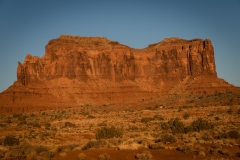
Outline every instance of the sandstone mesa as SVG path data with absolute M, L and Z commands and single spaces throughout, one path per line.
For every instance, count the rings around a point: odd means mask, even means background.
M 46 50 L 45 54 L 42 58 L 28 54 L 25 58 L 24 63 L 18 62 L 17 75 L 17 81 L 11 86 L 0 94 L 0 109 L 7 112 L 32 110 L 50 108 L 54 108 L 70 106 L 78 106 L 84 104 L 129 103 L 134 102 L 167 94 L 207 94 L 233 92 L 240 92 L 239 86 L 238 88 L 217 77 L 214 55 L 214 50 L 210 39 L 205 40 L 199 39 L 186 40 L 178 38 L 167 38 L 158 43 L 152 44 L 143 49 L 136 49 L 102 37 L 83 37 L 64 35 L 59 36 L 61 37 L 49 41 L 45 48 Z

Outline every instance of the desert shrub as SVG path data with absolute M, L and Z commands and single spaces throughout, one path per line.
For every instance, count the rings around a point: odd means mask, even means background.
M 77 156 L 78 160 L 85 160 L 86 159 L 86 155 L 83 153 L 81 153 Z
M 226 149 L 221 149 L 217 151 L 219 152 L 217 153 L 219 153 L 223 155 L 229 156 L 230 154 L 228 150 Z
M 210 154 L 214 155 L 218 154 L 218 149 L 210 149 L 209 152 Z
M 143 117 L 141 120 L 142 123 L 146 123 L 155 119 L 152 118 L 150 117 Z
M 211 148 L 216 149 L 222 149 L 222 146 L 219 144 L 215 144 L 211 146 L 213 147 Z
M 232 130 L 227 133 L 229 137 L 229 138 L 236 139 L 240 138 L 240 136 L 239 132 L 235 130 Z
M 23 159 L 23 154 L 21 150 L 19 149 L 15 149 L 11 150 L 9 152 L 5 153 L 5 158 L 8 159 L 8 158 L 11 159 Z
M 19 120 L 18 126 L 26 125 L 27 123 L 28 122 L 24 119 L 20 119 L 22 120 Z
M 145 149 L 142 153 L 136 154 L 135 158 L 141 160 L 151 160 L 152 158 L 152 156 L 150 152 L 146 150 Z
M 32 124 L 32 126 L 37 128 L 41 128 L 41 125 L 37 123 L 33 123 L 35 124 Z
M 217 121 L 221 119 L 219 117 L 215 117 L 213 118 Z
M 237 152 L 236 155 L 238 157 L 240 157 L 240 152 Z
M 104 147 L 108 146 L 108 143 L 104 140 L 94 140 L 87 142 L 87 144 L 81 149 L 86 150 L 92 148 L 97 148 Z
M 125 140 L 125 141 L 117 145 L 118 149 L 121 150 L 137 150 L 141 147 L 143 146 L 139 144 L 139 142 L 134 141 L 131 139 L 127 140 Z
M 23 115 L 21 114 L 14 113 L 13 116 L 15 118 L 21 117 Z
M 178 146 L 176 149 L 176 150 L 181 151 L 185 153 L 194 151 L 194 146 L 192 145 L 185 145 L 183 146 Z
M 162 143 L 152 143 L 154 144 L 150 144 L 147 146 L 151 149 L 158 150 L 165 149 L 165 148 Z
M 4 124 L 0 123 L 0 127 L 6 127 L 6 124 Z
M 37 155 L 36 151 L 34 151 L 30 152 L 27 156 L 27 160 L 35 160 L 35 159 Z
M 177 141 L 177 139 L 174 135 L 170 134 L 164 134 L 159 137 L 161 138 L 157 140 L 157 142 L 170 143 L 176 143 Z
M 115 138 L 121 137 L 123 136 L 123 132 L 122 129 L 114 127 L 115 126 L 110 126 L 112 127 L 104 127 L 97 130 L 96 135 L 95 135 L 97 140 L 103 139 L 107 139 L 117 137 Z
M 97 125 L 100 127 L 106 126 L 108 125 L 104 122 L 100 123 Z
M 204 151 L 200 151 L 199 150 L 198 155 L 201 156 L 205 157 L 206 155 Z
M 198 119 L 192 122 L 190 126 L 189 126 L 184 130 L 187 132 L 196 131 L 198 132 L 202 130 L 209 130 L 214 128 L 214 125 L 210 123 L 206 120 L 204 120 L 200 118 L 198 118 Z
M 76 124 L 69 122 L 65 122 L 65 127 L 76 127 Z
M 41 158 L 41 160 L 49 160 L 53 158 L 54 156 L 55 155 L 51 152 L 47 151 L 44 151 L 38 154 L 40 155 L 37 157 L 42 157 Z M 39 158 L 39 159 L 40 159 L 40 158 Z
M 5 157 L 10 157 L 8 158 L 10 159 L 23 159 L 24 156 L 21 150 L 19 149 L 14 149 L 9 151 L 7 156 L 5 154 Z
M 0 158 L 3 158 L 4 156 L 4 152 L 0 150 Z
M 104 154 L 100 154 L 98 158 L 100 160 L 110 160 L 111 159 L 109 154 L 105 153 Z
M 153 119 L 161 121 L 161 120 L 165 120 L 164 119 L 160 114 L 159 116 L 158 114 L 154 116 Z
M 185 113 L 184 112 L 183 117 L 185 120 L 189 118 L 190 116 L 190 114 L 189 113 Z
M 46 148 L 42 146 L 35 146 L 34 149 L 38 155 L 38 153 L 49 151 L 46 149 L 48 148 Z
M 194 100 L 187 100 L 186 103 L 194 103 Z
M 130 126 L 128 130 L 130 130 L 135 131 L 139 129 L 137 126 L 133 125 L 134 126 Z
M 89 115 L 88 114 L 88 118 L 91 119 L 95 118 L 95 116 Z
M 232 114 L 233 112 L 232 108 L 228 109 L 227 112 L 228 114 Z
M 222 132 L 222 134 L 221 132 L 217 138 L 220 139 L 224 138 L 228 138 L 229 136 L 226 132 Z
M 162 122 L 161 124 L 161 128 L 162 130 L 166 130 L 170 129 L 170 127 L 168 123 L 166 122 Z
M 240 109 L 238 109 L 237 114 L 240 114 Z
M 185 131 L 184 125 L 182 121 L 178 118 L 174 118 L 176 119 L 170 119 L 172 120 L 168 121 L 168 123 L 170 127 L 170 129 L 171 129 L 173 134 L 182 133 L 186 132 Z
M 202 136 L 201 138 L 206 141 L 212 140 L 212 135 L 208 132 L 204 132 L 203 131 Z
M 63 145 L 58 147 L 58 152 L 64 152 L 73 150 L 74 148 L 78 146 L 76 143 L 71 143 L 69 144 Z
M 24 121 L 29 117 L 25 115 L 23 116 L 18 117 L 19 122 L 20 121 Z
M 45 122 L 45 126 L 46 128 L 50 128 L 51 127 L 51 123 L 47 122 L 46 124 Z
M 19 143 L 19 139 L 14 137 L 15 136 L 6 136 L 4 140 L 4 146 L 9 146 L 18 145 Z
M 91 114 L 88 112 L 82 111 L 84 112 L 79 113 L 85 116 Z
M 12 121 L 10 117 L 6 120 L 6 123 L 10 124 L 11 122 L 12 124 Z

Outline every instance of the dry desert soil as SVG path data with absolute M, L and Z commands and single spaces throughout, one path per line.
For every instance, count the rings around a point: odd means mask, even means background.
M 137 159 L 144 160 L 175 160 L 173 159 L 182 160 L 192 159 L 201 160 L 212 160 L 219 159 L 223 160 L 232 159 L 240 159 L 240 94 L 236 93 L 222 93 L 224 94 L 178 96 L 180 95 L 169 95 L 137 102 L 130 104 L 106 104 L 99 106 L 88 104 L 76 107 L 70 106 L 56 110 L 41 111 L 32 113 L 20 113 L 0 115 L 0 159 L 8 160 L 13 159 L 50 160 L 78 160 L 82 159 L 91 160 L 133 160 Z M 186 105 L 175 105 L 176 99 L 188 98 Z

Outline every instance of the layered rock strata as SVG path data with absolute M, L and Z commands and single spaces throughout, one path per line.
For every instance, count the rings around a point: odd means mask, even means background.
M 63 35 L 56 39 L 50 40 L 46 47 L 46 53 L 42 58 L 28 54 L 23 63 L 18 62 L 17 75 L 17 81 L 5 91 L 0 94 L 0 107 L 5 110 L 26 110 L 63 107 L 66 106 L 75 106 L 90 103 L 100 104 L 107 103 L 128 103 L 158 96 L 164 94 L 208 94 L 220 92 L 239 91 L 239 89 L 217 78 L 213 46 L 209 39 L 204 40 L 200 39 L 186 40 L 178 38 L 167 38 L 158 43 L 150 45 L 143 49 L 136 49 L 102 37 L 83 37 Z

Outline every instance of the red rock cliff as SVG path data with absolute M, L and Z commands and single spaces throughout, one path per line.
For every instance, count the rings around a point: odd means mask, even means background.
M 39 81 L 50 80 L 62 77 L 70 79 L 78 79 L 82 81 L 86 81 L 90 79 L 107 79 L 112 81 L 131 80 L 135 80 L 138 78 L 142 78 L 147 79 L 151 78 L 157 81 L 180 81 L 188 76 L 193 75 L 209 74 L 215 76 L 216 76 L 213 47 L 210 40 L 202 40 L 198 39 L 190 40 L 184 40 L 177 38 L 171 38 L 165 39 L 159 43 L 153 44 L 144 49 L 133 49 L 127 46 L 109 40 L 105 38 L 97 37 L 86 37 L 60 36 L 60 38 L 52 40 L 46 45 L 46 53 L 43 58 L 27 55 L 23 64 L 19 62 L 17 74 L 18 81 L 22 83 L 25 86 L 32 82 Z
M 158 43 L 149 45 L 146 49 L 134 49 L 116 42 L 100 37 L 83 37 L 63 35 L 58 38 L 51 40 L 46 46 L 46 54 L 41 58 L 28 54 L 25 59 L 23 64 L 18 61 L 17 76 L 17 81 L 10 87 L 0 95 L 0 107 L 8 107 L 21 106 L 31 110 L 31 106 L 38 107 L 54 107 L 72 105 L 80 105 L 86 103 L 130 102 L 170 93 L 196 93 L 205 94 L 219 92 L 226 92 L 235 87 L 222 80 L 218 80 L 217 76 L 214 58 L 214 52 L 212 44 L 209 39 L 203 40 L 199 39 L 187 40 L 176 38 L 167 38 Z

